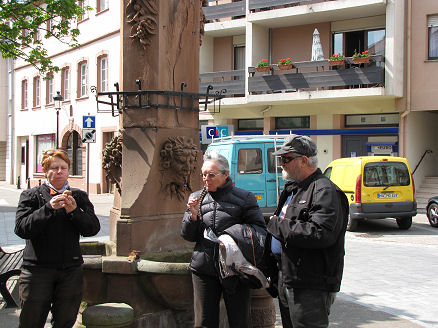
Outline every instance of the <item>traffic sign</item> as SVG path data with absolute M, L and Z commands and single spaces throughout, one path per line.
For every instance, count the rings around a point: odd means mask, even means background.
M 83 118 L 83 129 L 94 129 L 95 127 L 95 116 L 88 116 L 84 115 Z
M 96 141 L 95 134 L 96 130 L 94 129 L 82 129 L 82 142 L 85 143 L 95 143 Z

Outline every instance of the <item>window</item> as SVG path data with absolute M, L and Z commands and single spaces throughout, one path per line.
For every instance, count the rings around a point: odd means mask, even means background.
M 438 59 L 438 15 L 432 15 L 428 17 L 428 30 L 429 48 L 428 59 Z
M 107 0 L 97 0 L 97 12 L 100 12 L 106 10 L 108 8 L 107 4 Z
M 99 92 L 103 92 L 108 91 L 108 59 L 106 55 L 104 56 L 100 56 L 98 59 L 98 90 Z
M 87 63 L 88 62 L 84 61 L 78 64 L 78 98 L 87 96 Z
M 259 148 L 250 148 L 248 149 L 239 149 L 238 154 L 238 174 L 259 174 L 263 172 L 262 150 Z
M 45 135 L 40 135 L 36 136 L 36 166 L 35 164 L 36 169 L 36 173 L 42 173 L 43 171 L 41 164 L 42 157 L 44 151 L 53 148 L 55 148 L 55 134 L 47 134 Z
M 61 94 L 64 100 L 66 100 L 70 99 L 69 86 L 70 75 L 69 71 L 69 67 L 66 67 L 62 69 L 61 74 L 62 79 L 61 80 Z
M 408 186 L 410 183 L 410 175 L 407 167 L 404 163 L 398 162 L 373 162 L 365 165 L 364 172 L 364 185 L 368 187 L 385 186 Z
M 80 136 L 78 132 L 73 131 L 68 138 L 67 143 L 67 151 L 69 158 L 71 162 L 69 175 L 82 175 L 82 144 Z
M 24 110 L 28 108 L 28 82 L 27 80 L 23 80 L 22 83 L 21 98 L 22 96 L 22 104 L 21 108 Z
M 264 126 L 264 120 L 262 119 L 239 119 L 238 122 L 238 129 L 241 130 L 263 130 Z
M 274 148 L 270 148 L 267 150 L 268 166 L 268 172 L 270 173 L 274 173 L 276 172 L 275 168 L 277 167 L 277 173 L 281 173 L 282 172 L 282 168 L 280 164 L 280 159 L 281 158 L 277 157 L 277 162 L 276 164 L 275 161 L 276 156 L 273 155 L 274 151 Z
M 46 81 L 46 104 L 52 104 L 53 102 L 53 98 L 54 94 L 53 87 L 54 83 L 53 78 L 47 78 Z
M 234 46 L 234 70 L 238 70 L 246 68 L 245 67 L 245 46 Z M 234 78 L 235 80 L 242 79 L 244 78 L 237 77 Z
M 39 107 L 40 105 L 40 77 L 38 76 L 33 79 L 33 107 Z
M 385 29 L 376 29 L 374 30 L 361 30 L 355 31 L 334 33 L 332 37 L 332 53 L 339 53 L 343 54 L 347 57 L 351 57 L 355 51 L 360 52 L 368 50 L 371 55 L 385 55 Z
M 276 117 L 275 120 L 275 125 L 276 129 L 290 129 L 305 128 L 309 128 L 310 126 L 310 116 L 304 116 L 300 117 Z
M 84 10 L 84 14 L 78 17 L 79 21 L 83 21 L 87 19 L 88 19 L 88 12 L 87 8 L 88 4 L 88 0 L 82 0 L 78 2 L 78 5 Z

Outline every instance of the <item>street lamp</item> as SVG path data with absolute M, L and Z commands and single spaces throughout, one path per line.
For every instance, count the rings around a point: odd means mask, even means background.
M 61 108 L 63 98 L 60 93 L 60 91 L 57 91 L 57 94 L 53 97 L 55 110 L 56 110 L 56 149 L 60 148 L 59 147 L 59 112 Z

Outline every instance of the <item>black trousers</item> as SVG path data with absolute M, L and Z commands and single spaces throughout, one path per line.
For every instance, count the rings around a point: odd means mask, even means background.
M 192 273 L 192 277 L 194 293 L 194 299 L 195 327 L 215 328 L 219 327 L 219 312 L 221 295 L 223 295 L 225 306 L 227 311 L 228 321 L 230 328 L 246 328 L 250 327 L 250 291 L 248 286 L 236 280 L 235 288 L 233 290 L 224 288 L 220 281 L 217 277 Z
M 50 309 L 52 313 L 52 326 L 55 328 L 70 328 L 74 325 L 82 298 L 83 271 L 81 266 L 72 268 L 60 270 L 48 268 L 32 267 L 23 267 L 19 279 L 19 293 L 21 301 L 21 310 L 19 324 L 19 328 L 31 328 L 44 327 Z
M 329 324 L 329 319 L 330 309 L 336 297 L 336 293 L 313 289 L 289 288 L 284 284 L 281 270 L 279 271 L 278 292 L 279 304 L 283 328 L 326 328 Z

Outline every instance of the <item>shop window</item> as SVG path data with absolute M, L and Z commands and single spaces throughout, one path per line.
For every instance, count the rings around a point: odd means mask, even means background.
M 428 38 L 429 44 L 428 48 L 429 52 L 428 55 L 428 59 L 438 59 L 438 15 L 432 15 L 428 17 Z
M 68 154 L 69 158 L 71 162 L 69 175 L 82 175 L 82 154 L 83 152 L 82 147 L 82 143 L 81 138 L 78 132 L 74 131 L 69 135 L 67 142 L 66 150 Z
M 263 132 L 264 124 L 264 120 L 262 119 L 239 119 L 238 122 L 238 129 L 241 130 L 262 130 Z
M 287 129 L 310 128 L 310 116 L 299 116 L 295 117 L 276 117 L 275 120 L 275 128 L 278 129 Z
M 40 135 L 36 136 L 36 153 L 35 151 L 36 159 L 36 173 L 43 173 L 43 168 L 42 170 L 41 162 L 43 154 L 43 152 L 49 149 L 55 148 L 55 138 L 56 140 L 55 134 L 48 134 L 44 135 Z

